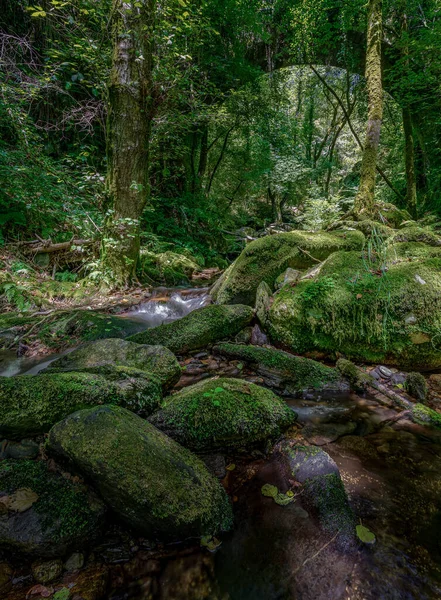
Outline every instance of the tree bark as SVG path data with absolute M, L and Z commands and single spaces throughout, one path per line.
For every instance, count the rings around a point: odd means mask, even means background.
M 381 61 L 382 17 L 382 0 L 369 0 L 368 7 L 367 42 L 366 65 L 366 75 L 368 95 L 368 120 L 365 141 L 362 158 L 360 186 L 355 200 L 354 209 L 356 213 L 362 212 L 372 213 L 374 208 L 375 194 L 375 180 L 379 145 L 383 113 L 383 95 Z
M 415 149 L 412 122 L 409 109 L 405 108 L 402 110 L 403 116 L 403 124 L 405 144 L 405 159 L 406 181 L 406 205 L 407 209 L 413 218 L 417 219 L 417 195 L 416 182 L 415 159 Z
M 140 219 L 149 194 L 148 168 L 152 115 L 152 90 L 153 44 L 155 0 L 139 0 L 133 3 L 122 0 L 113 0 L 112 13 L 113 54 L 111 71 L 108 87 L 108 109 L 107 144 L 108 172 L 106 186 L 106 199 L 107 207 L 105 232 L 102 247 L 103 266 L 110 276 L 113 284 L 118 287 L 126 287 L 135 279 L 140 243 Z

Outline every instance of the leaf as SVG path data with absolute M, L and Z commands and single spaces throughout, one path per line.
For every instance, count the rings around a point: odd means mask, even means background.
M 28 597 L 38 595 L 42 597 L 49 597 L 53 594 L 53 590 L 54 591 L 52 587 L 49 588 L 41 584 L 36 584 L 38 585 L 33 586 L 28 592 L 26 596 L 27 599 Z
M 226 390 L 223 389 L 225 388 L 220 387 L 216 387 L 218 388 L 215 388 L 214 392 L 216 393 L 220 393 Z
M 20 488 L 13 493 L 9 496 L 5 496 L 0 498 L 0 502 L 6 506 L 8 510 L 20 513 L 24 512 L 27 510 L 38 500 L 39 496 L 29 488 Z
M 293 502 L 294 498 L 285 494 L 281 493 L 278 493 L 274 498 L 274 500 L 278 505 L 285 506 L 290 503 Z
M 209 536 L 203 536 L 201 539 L 201 546 L 206 547 L 210 552 L 214 552 L 221 545 L 221 541 L 215 537 Z
M 376 535 L 372 532 L 366 527 L 360 524 L 356 526 L 356 533 L 358 538 L 363 542 L 367 544 L 374 544 L 376 540 Z
M 362 294 L 358 293 L 356 296 L 357 299 L 360 299 L 364 296 Z
M 228 465 L 227 464 L 226 469 L 227 471 L 231 471 L 235 470 L 236 466 L 234 463 L 232 463 Z
M 65 587 L 63 587 L 54 594 L 53 599 L 54 600 L 69 600 L 71 593 L 69 589 Z
M 276 497 L 278 493 L 278 489 L 276 486 L 269 484 L 264 484 L 261 489 L 262 496 L 275 498 Z

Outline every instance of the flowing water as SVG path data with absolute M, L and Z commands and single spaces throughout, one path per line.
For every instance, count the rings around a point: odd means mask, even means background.
M 139 320 L 146 324 L 150 328 L 155 327 L 182 318 L 194 310 L 207 305 L 210 301 L 207 288 L 194 288 L 196 289 L 176 290 L 159 289 L 154 292 L 151 299 L 147 302 L 140 305 L 125 314 L 127 318 Z
M 145 325 L 139 329 L 150 328 L 182 318 L 194 310 L 207 305 L 210 301 L 207 288 L 177 289 L 158 288 L 152 292 L 152 296 L 149 301 L 138 306 L 122 315 L 125 319 Z M 43 357 L 17 357 L 16 353 L 8 350 L 0 351 L 0 376 L 10 377 L 23 374 L 30 375 L 36 374 L 60 357 L 74 349 L 72 348 L 62 353 L 58 353 Z

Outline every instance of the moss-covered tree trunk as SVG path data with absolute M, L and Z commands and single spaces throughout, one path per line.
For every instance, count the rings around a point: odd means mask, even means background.
M 360 183 L 354 206 L 355 212 L 373 212 L 375 196 L 375 184 L 377 160 L 383 113 L 383 95 L 381 62 L 382 18 L 382 0 L 369 0 L 368 7 L 367 40 L 366 65 L 366 76 L 368 95 L 368 121 L 362 159 Z
M 417 195 L 416 182 L 415 159 L 415 154 L 413 130 L 410 112 L 407 108 L 403 108 L 403 124 L 405 144 L 405 159 L 406 181 L 406 205 L 407 209 L 414 218 L 417 218 Z
M 114 285 L 121 287 L 128 286 L 135 276 L 140 244 L 140 220 L 149 192 L 148 168 L 152 113 L 152 79 L 155 0 L 140 0 L 133 2 L 113 0 L 112 13 L 113 54 L 112 68 L 108 85 L 108 120 L 107 143 L 108 170 L 106 191 L 107 207 L 105 233 L 102 246 L 102 256 L 104 269 L 109 272 Z

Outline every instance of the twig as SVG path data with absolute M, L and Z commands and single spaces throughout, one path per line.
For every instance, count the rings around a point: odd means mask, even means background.
M 306 255 L 316 262 L 319 263 L 324 262 L 322 261 L 318 259 L 317 259 L 310 254 L 310 253 L 298 246 L 297 248 Z
M 318 550 L 315 554 L 308 558 L 304 560 L 304 562 L 294 571 L 293 575 L 295 575 L 309 562 L 313 560 L 324 550 L 336 539 L 340 532 L 340 529 L 331 539 Z

